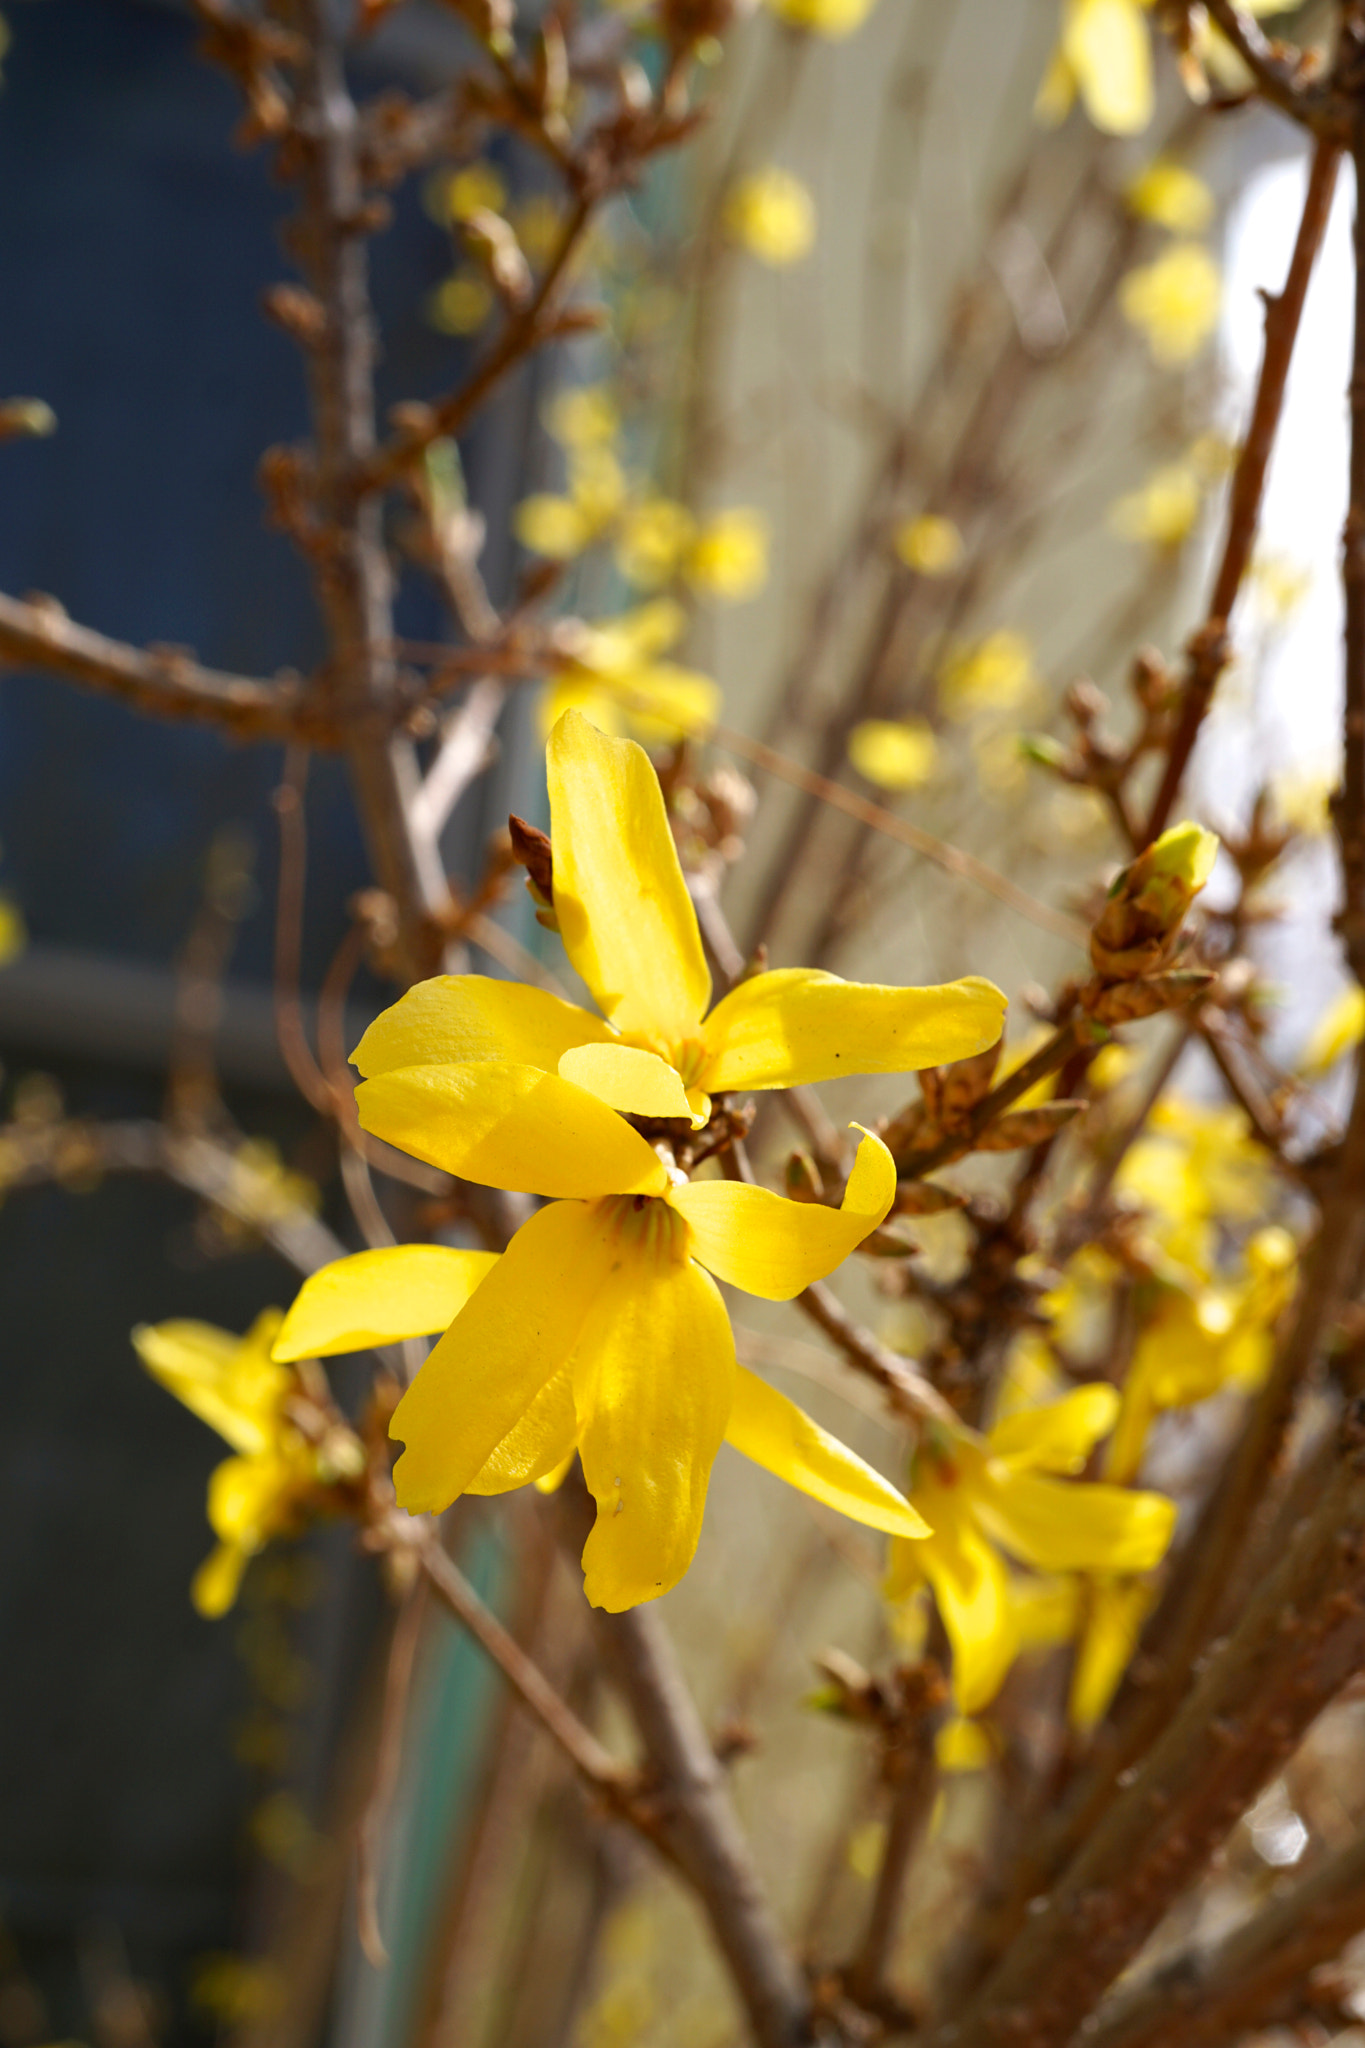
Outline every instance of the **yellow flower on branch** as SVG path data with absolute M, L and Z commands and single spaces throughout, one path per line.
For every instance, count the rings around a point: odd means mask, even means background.
M 897 528 L 894 537 L 895 550 L 902 562 L 917 573 L 929 577 L 942 577 L 950 574 L 962 562 L 965 546 L 961 532 L 952 520 L 938 515 L 922 514 L 904 522 Z
M 741 177 L 728 193 L 723 210 L 724 226 L 731 239 L 769 266 L 783 268 L 798 262 L 809 253 L 816 236 L 816 212 L 810 192 L 798 178 L 774 166 Z
M 939 698 L 944 713 L 953 719 L 966 720 L 983 711 L 1016 709 L 1035 689 L 1036 679 L 1031 646 L 1024 636 L 1010 629 L 998 629 L 977 642 L 950 650 L 939 677 Z
M 1129 272 L 1121 282 L 1119 298 L 1124 317 L 1144 333 L 1154 361 L 1162 367 L 1176 367 L 1191 361 L 1202 349 L 1216 328 L 1221 300 L 1221 277 L 1217 264 L 1202 245 L 1187 241 L 1175 244 L 1151 264 Z
M 661 597 L 606 622 L 577 629 L 541 700 L 541 723 L 547 735 L 568 710 L 581 713 L 606 732 L 618 733 L 628 726 L 654 741 L 671 742 L 683 737 L 705 738 L 718 716 L 721 700 L 718 684 L 702 673 L 659 658 L 683 632 L 686 615 L 674 600 Z
M 407 1446 L 394 1471 L 399 1503 L 412 1513 L 439 1512 L 463 1492 L 500 1493 L 552 1475 L 577 1449 L 598 1515 L 584 1552 L 585 1588 L 591 1603 L 616 1612 L 667 1591 L 687 1571 L 698 1539 L 711 1467 L 723 1440 L 818 1499 L 871 1525 L 910 1538 L 924 1533 L 918 1516 L 889 1484 L 781 1395 L 737 1365 L 729 1319 L 712 1275 L 770 1299 L 787 1299 L 837 1266 L 888 1213 L 895 1194 L 895 1162 L 878 1139 L 864 1135 L 841 1209 L 793 1202 L 760 1188 L 719 1181 L 688 1183 L 626 1121 L 585 1088 L 532 1066 L 505 1060 L 398 1068 L 377 1074 L 356 1091 L 362 1125 L 396 1145 L 465 1178 L 549 1197 L 478 1285 L 425 1362 L 392 1417 L 391 1434 Z
M 730 602 L 740 602 L 756 594 L 766 581 L 768 569 L 768 524 L 761 513 L 750 507 L 733 507 L 713 514 L 701 524 L 682 563 L 688 582 L 700 592 Z
M 1047 126 L 1057 125 L 1066 118 L 1078 94 L 1093 125 L 1110 134 L 1131 135 L 1147 127 L 1153 112 L 1153 77 L 1146 0 L 1063 0 L 1060 37 L 1035 102 L 1035 116 Z
M 1210 225 L 1214 210 L 1213 194 L 1201 178 L 1170 158 L 1158 157 L 1148 164 L 1125 188 L 1125 199 L 1133 213 L 1175 233 L 1190 235 L 1202 233 Z
M 1165 464 L 1154 470 L 1140 488 L 1119 498 L 1111 508 L 1109 518 L 1110 529 L 1122 539 L 1152 543 L 1162 550 L 1176 551 L 1188 537 L 1198 517 L 1203 495 L 1200 477 L 1188 462 Z
M 906 790 L 920 787 L 932 779 L 938 764 L 938 748 L 932 728 L 922 720 L 893 721 L 867 720 L 855 726 L 849 736 L 848 754 L 851 765 L 872 784 L 887 790 Z
M 1301 1060 L 1302 1071 L 1313 1077 L 1323 1076 L 1347 1053 L 1354 1049 L 1365 1036 L 1365 989 L 1352 985 L 1342 991 L 1328 1007 L 1310 1035 Z
M 933 1429 L 915 1453 L 909 1497 L 933 1532 L 915 1547 L 894 1543 L 887 1587 L 889 1598 L 904 1598 L 927 1578 L 952 1647 L 954 1701 L 969 1716 L 990 1704 L 1027 1637 L 1002 1552 L 1038 1571 L 1137 1573 L 1151 1569 L 1166 1552 L 1175 1523 L 1175 1506 L 1161 1495 L 1057 1478 L 1081 1469 L 1095 1445 L 1113 1427 L 1120 1401 L 1113 1387 L 1083 1386 L 1057 1402 L 1005 1418 L 984 1438 L 969 1430 Z
M 233 1606 L 247 1561 L 273 1537 L 296 1532 L 306 1518 L 306 1506 L 321 1486 L 317 1452 L 289 1418 L 285 1406 L 298 1387 L 294 1373 L 271 1359 L 271 1348 L 282 1324 L 279 1310 L 267 1310 L 243 1338 L 192 1320 L 136 1327 L 131 1338 L 144 1366 L 156 1379 L 228 1442 L 235 1454 L 217 1467 L 209 1481 L 208 1520 L 220 1542 L 192 1581 L 191 1597 L 201 1613 L 214 1618 Z
M 539 990 L 477 976 L 439 977 L 416 985 L 369 1027 L 353 1059 L 366 1078 L 409 1067 L 451 1072 L 469 1062 L 510 1061 L 569 1080 L 624 1114 L 705 1121 L 713 1092 L 775 1088 L 851 1075 L 911 1071 L 972 1056 L 997 1041 L 1003 1025 L 1005 998 L 991 983 L 974 977 L 927 988 L 858 985 L 819 970 L 777 969 L 744 980 L 714 1006 L 701 938 L 654 769 L 638 745 L 605 737 L 572 711 L 558 721 L 547 746 L 556 917 L 569 959 L 601 1007 L 602 1017 Z

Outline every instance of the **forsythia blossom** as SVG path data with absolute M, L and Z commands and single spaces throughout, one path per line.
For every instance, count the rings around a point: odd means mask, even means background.
M 810 251 L 816 236 L 815 205 L 807 188 L 797 177 L 774 166 L 742 177 L 730 191 L 724 206 L 724 223 L 730 238 L 770 267 L 786 267 L 801 260 Z
M 1129 135 L 1142 131 L 1152 118 L 1153 104 L 1152 60 L 1144 0 L 1063 0 L 1060 37 L 1037 97 L 1035 113 L 1046 125 L 1056 125 L 1065 119 L 1078 93 L 1094 126 L 1112 134 Z
M 991 1702 L 1025 1640 L 1024 1627 L 1001 1551 L 1042 1572 L 1144 1572 L 1165 1554 L 1175 1524 L 1175 1506 L 1162 1496 L 1103 1484 L 1071 1483 L 1052 1475 L 1079 1472 L 1096 1443 L 1113 1427 L 1120 1401 L 1112 1386 L 1083 1386 L 1056 1402 L 1005 1417 L 984 1438 L 967 1429 L 932 1428 L 915 1454 L 909 1498 L 930 1526 L 930 1535 L 913 1546 L 894 1543 L 887 1587 L 889 1598 L 905 1598 L 927 1577 L 952 1648 L 954 1697 L 961 1713 L 973 1714 Z
M 1129 272 L 1120 286 L 1120 306 L 1125 318 L 1144 333 L 1154 360 L 1162 367 L 1175 367 L 1190 361 L 1198 354 L 1215 330 L 1221 299 L 1221 279 L 1217 264 L 1202 245 L 1189 241 L 1176 243 L 1150 265 Z
M 362 1127 L 464 1179 L 548 1197 L 455 1318 L 399 1405 L 391 1429 L 408 1446 L 394 1473 L 400 1502 L 415 1512 L 440 1509 L 465 1490 L 500 1491 L 549 1475 L 577 1448 L 599 1513 L 583 1557 L 589 1599 L 614 1611 L 667 1590 L 686 1570 L 697 1541 L 710 1468 L 723 1437 L 784 1476 L 879 1527 L 916 1533 L 898 1494 L 772 1390 L 737 1368 L 729 1323 L 711 1274 L 770 1299 L 786 1299 L 838 1265 L 889 1213 L 897 1176 L 887 1148 L 865 1135 L 839 1211 L 722 1180 L 691 1183 L 624 1116 L 696 1126 L 710 1115 L 709 1091 L 780 1086 L 847 1073 L 899 1071 L 969 1055 L 999 1037 L 1004 998 L 975 979 L 926 990 L 860 987 L 814 971 L 779 970 L 747 979 L 709 1013 L 710 979 L 656 776 L 638 746 L 606 738 L 572 712 L 558 723 L 549 744 L 554 913 L 570 959 L 601 1005 L 605 1019 L 539 990 L 466 975 L 420 983 L 370 1027 L 355 1054 Z
M 296 1532 L 325 1486 L 360 1469 L 360 1447 L 348 1433 L 335 1433 L 325 1452 L 305 1437 L 288 1415 L 288 1402 L 298 1389 L 295 1374 L 272 1359 L 270 1350 L 282 1324 L 279 1310 L 267 1310 L 242 1339 L 198 1321 L 175 1321 L 134 1329 L 132 1340 L 146 1369 L 230 1444 L 235 1454 L 216 1467 L 209 1484 L 208 1519 L 220 1543 L 196 1574 L 190 1589 L 195 1606 L 206 1616 L 219 1616 L 233 1605 L 247 1561 L 273 1537 Z

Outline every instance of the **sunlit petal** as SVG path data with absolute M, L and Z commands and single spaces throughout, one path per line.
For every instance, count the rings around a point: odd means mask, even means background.
M 725 1433 L 726 1441 L 753 1461 L 808 1495 L 867 1526 L 911 1539 L 928 1536 L 930 1528 L 893 1485 L 778 1391 L 742 1366 L 737 1371 L 734 1402 Z
M 607 1017 L 622 1031 L 673 1042 L 694 1032 L 709 1000 L 711 985 L 695 916 L 678 861 L 657 776 L 643 750 L 632 741 L 607 739 L 577 713 L 567 713 L 555 727 L 546 750 L 553 839 L 555 907 L 566 951 Z
M 929 1579 L 953 1652 L 952 1671 L 954 1699 L 962 1714 L 978 1713 L 995 1697 L 1019 1648 L 1018 1624 L 1009 1595 L 1008 1576 L 1003 1561 L 966 1515 L 957 1513 L 936 1487 L 925 1498 L 933 1517 L 933 1537 L 916 1546 L 913 1556 Z
M 1077 1652 L 1069 1700 L 1069 1716 L 1075 1726 L 1087 1733 L 1102 1720 L 1136 1648 L 1146 1616 L 1154 1603 L 1157 1588 L 1149 1580 L 1098 1577 L 1088 1588 L 1089 1614 Z
M 589 1309 L 618 1253 L 614 1231 L 596 1206 L 562 1201 L 537 1212 L 512 1239 L 507 1250 L 423 1364 L 394 1412 L 389 1433 L 407 1445 L 394 1470 L 399 1503 L 413 1513 L 441 1511 L 481 1474 L 570 1356 Z
M 942 986 L 907 988 L 851 983 L 817 970 L 779 969 L 742 981 L 708 1016 L 703 1033 L 706 1055 L 699 1081 L 714 1093 L 743 1088 L 784 1087 L 850 1075 L 908 1071 L 970 1057 L 997 1042 L 1003 1027 L 1006 999 L 991 983 L 973 976 Z
M 1067 0 L 1061 49 L 1078 82 L 1086 110 L 1094 124 L 1107 133 L 1126 136 L 1142 131 L 1152 119 L 1153 89 L 1150 36 L 1140 0 Z
M 591 1197 L 615 1193 L 661 1193 L 668 1181 L 661 1161 L 637 1132 L 593 1094 L 537 1067 L 497 1062 L 398 1069 L 362 1083 L 355 1092 L 361 1127 L 447 1172 L 487 1185 L 553 1197 Z
M 792 1201 L 755 1186 L 721 1181 L 696 1182 L 671 1190 L 669 1200 L 686 1218 L 693 1232 L 693 1255 L 718 1277 L 766 1299 L 788 1300 L 831 1271 L 887 1216 L 896 1192 L 896 1171 L 891 1155 L 878 1138 L 864 1135 L 840 1209 Z
M 1169 1544 L 1176 1520 L 1175 1504 L 1162 1495 L 1103 1484 L 1073 1483 L 1017 1472 L 998 1482 L 986 1475 L 974 1500 L 981 1526 L 1017 1558 L 1041 1570 L 1133 1573 L 1149 1570 L 1160 1561 Z
M 676 1070 L 660 1057 L 642 1049 L 613 1043 L 580 1045 L 564 1053 L 557 1066 L 560 1076 L 594 1095 L 621 1113 L 664 1119 L 679 1118 L 693 1120 L 689 1097 Z
M 249 1560 L 249 1553 L 236 1545 L 225 1543 L 217 1546 L 196 1572 L 191 1583 L 191 1599 L 198 1612 L 207 1619 L 218 1619 L 229 1610 L 235 1602 L 245 1568 Z
M 371 1249 L 331 1263 L 308 1278 L 286 1316 L 272 1350 L 273 1359 L 284 1362 L 346 1353 L 445 1330 L 498 1260 L 497 1253 L 415 1244 Z
M 141 1325 L 132 1332 L 133 1343 L 145 1368 L 189 1409 L 221 1435 L 237 1452 L 261 1454 L 273 1439 L 275 1413 L 290 1380 L 286 1369 L 271 1362 L 270 1348 L 281 1323 L 281 1311 L 274 1309 L 263 1312 L 246 1337 L 238 1337 L 204 1323 L 177 1319 L 153 1326 Z
M 534 986 L 475 975 L 437 977 L 415 984 L 369 1025 L 351 1059 L 366 1079 L 397 1069 L 449 1063 L 504 1061 L 555 1071 L 562 1054 L 572 1046 L 611 1039 L 612 1033 L 602 1020 L 586 1010 Z
M 1033 1469 L 1070 1474 L 1082 1470 L 1095 1444 L 1113 1428 L 1120 1409 L 1120 1398 L 1113 1386 L 1098 1383 L 1080 1387 L 1060 1399 L 1032 1409 L 1020 1410 L 996 1425 L 989 1434 L 988 1447 L 991 1458 L 1002 1460 L 1016 1470 Z
M 578 1424 L 569 1369 L 563 1365 L 551 1378 L 469 1484 L 466 1492 L 485 1495 L 502 1493 L 565 1471 L 577 1444 Z
M 584 1329 L 574 1364 L 575 1392 L 583 1419 L 580 1449 L 587 1484 L 597 1503 L 597 1518 L 583 1553 L 585 1593 L 592 1604 L 614 1613 L 665 1593 L 687 1572 L 699 1537 L 710 1472 L 731 1411 L 736 1367 L 729 1319 L 714 1282 L 693 1263 L 667 1252 L 625 1259 L 603 1290 Z

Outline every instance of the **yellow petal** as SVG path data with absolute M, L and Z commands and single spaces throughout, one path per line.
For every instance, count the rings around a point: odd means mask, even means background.
M 720 1278 L 766 1299 L 788 1300 L 833 1270 L 887 1215 L 896 1192 L 896 1171 L 890 1153 L 878 1138 L 864 1135 L 839 1211 L 816 1203 L 797 1203 L 758 1187 L 722 1181 L 692 1183 L 672 1190 L 668 1199 L 686 1218 L 693 1232 L 692 1255 Z
M 693 1033 L 710 997 L 711 985 L 694 912 L 683 878 L 656 775 L 646 755 L 634 742 L 607 739 L 577 713 L 569 712 L 554 729 L 547 751 L 555 872 L 555 904 L 566 951 L 606 1015 L 622 1031 L 672 1043 Z
M 1073 1725 L 1087 1733 L 1102 1720 L 1136 1648 L 1147 1615 L 1155 1601 L 1156 1589 L 1151 1582 L 1140 1579 L 1098 1578 L 1089 1587 L 1089 1616 L 1079 1645 L 1072 1680 L 1068 1712 Z
M 497 1253 L 416 1244 L 374 1248 L 331 1263 L 306 1279 L 273 1345 L 272 1358 L 283 1362 L 342 1354 L 445 1330 L 497 1261 Z
M 1328 1007 L 1311 1034 L 1301 1060 L 1302 1071 L 1311 1076 L 1323 1075 L 1365 1036 L 1365 989 L 1352 985 L 1338 995 Z
M 1083 1570 L 1122 1573 L 1146 1571 L 1159 1563 L 1169 1544 L 1177 1516 L 1174 1503 L 1161 1495 L 1103 1484 L 1071 1483 L 1015 1472 L 999 1482 L 987 1477 L 973 1500 L 982 1527 L 1021 1561 L 1044 1571 Z
M 1141 1369 L 1136 1356 L 1125 1380 L 1118 1421 L 1105 1453 L 1103 1471 L 1106 1481 L 1120 1485 L 1130 1484 L 1140 1469 L 1147 1439 L 1157 1412 L 1151 1389 L 1150 1375 Z
M 191 1583 L 191 1599 L 198 1612 L 207 1618 L 218 1619 L 231 1608 L 235 1601 L 249 1556 L 248 1552 L 230 1544 L 220 1544 L 197 1570 Z
M 1149 34 L 1140 0 L 1068 0 L 1061 44 L 1065 58 L 1076 77 L 1086 110 L 1094 124 L 1107 133 L 1122 135 L 1138 133 L 1150 123 L 1153 110 L 1153 85 Z
M 163 1385 L 239 1452 L 253 1454 L 263 1451 L 271 1441 L 273 1417 L 291 1379 L 286 1369 L 271 1362 L 269 1352 L 282 1318 L 279 1310 L 268 1310 L 243 1338 L 196 1321 L 174 1320 L 154 1326 L 139 1325 L 132 1333 L 133 1343 L 145 1368 Z
M 615 1236 L 598 1206 L 560 1201 L 536 1213 L 514 1236 L 505 1253 L 423 1364 L 394 1412 L 389 1433 L 408 1447 L 394 1469 L 398 1502 L 412 1513 L 443 1511 L 480 1474 L 570 1356 L 591 1304 L 618 1252 Z
M 1020 1410 L 995 1426 L 988 1435 L 989 1456 L 1007 1461 L 1016 1470 L 1036 1469 L 1070 1474 L 1081 1470 L 1097 1442 L 1113 1428 L 1120 1409 L 1120 1396 L 1108 1383 L 1080 1387 L 1062 1398 L 1033 1409 Z
M 1076 87 L 1075 75 L 1059 45 L 1052 54 L 1035 98 L 1033 111 L 1035 119 L 1044 127 L 1058 127 L 1065 120 L 1074 103 Z
M 537 1478 L 534 1482 L 537 1491 L 547 1495 L 552 1494 L 560 1488 L 567 1477 L 576 1455 L 576 1445 L 566 1455 L 557 1466 Z
M 940 1771 L 946 1774 L 966 1773 L 986 1768 L 995 1760 L 996 1746 L 989 1733 L 981 1724 L 958 1715 L 940 1727 L 935 1737 L 935 1760 Z
M 583 1333 L 574 1364 L 576 1398 L 583 1416 L 580 1452 L 586 1481 L 597 1503 L 597 1517 L 583 1553 L 584 1589 L 590 1604 L 614 1613 L 667 1592 L 687 1571 L 699 1538 L 710 1472 L 731 1411 L 736 1366 L 728 1316 L 715 1284 L 694 1263 L 664 1252 L 626 1258 L 604 1286 Z
M 661 1057 L 638 1048 L 613 1043 L 574 1047 L 561 1057 L 558 1068 L 560 1076 L 623 1113 L 662 1119 L 681 1118 L 691 1120 L 692 1114 L 687 1092 L 676 1070 Z
M 569 1368 L 563 1365 L 542 1389 L 470 1483 L 465 1491 L 482 1495 L 499 1494 L 535 1481 L 538 1486 L 548 1477 L 565 1472 L 577 1445 L 578 1426 Z
M 726 1441 L 747 1457 L 801 1491 L 867 1526 L 903 1537 L 921 1539 L 930 1533 L 927 1524 L 895 1487 L 782 1394 L 742 1366 L 737 1371 L 734 1403 L 725 1433 Z
M 564 1052 L 574 1046 L 613 1039 L 608 1026 L 585 1009 L 535 987 L 476 975 L 435 977 L 413 986 L 369 1026 L 351 1058 L 364 1077 L 371 1078 L 392 1070 L 449 1063 L 503 1061 L 555 1071 Z
M 699 1082 L 713 1093 L 737 1089 L 782 1087 L 852 1075 L 909 1071 L 969 1057 L 997 1042 L 1003 1028 L 1006 999 L 991 983 L 973 976 L 941 987 L 905 988 L 850 983 L 818 970 L 779 969 L 747 979 L 719 1003 L 706 1021 L 703 1037 L 707 1054 Z
M 361 1084 L 355 1094 L 361 1127 L 449 1173 L 487 1185 L 553 1197 L 587 1198 L 614 1193 L 661 1193 L 668 1182 L 664 1167 L 640 1134 L 594 1095 L 536 1067 L 499 1062 L 428 1066 L 388 1072 Z
M 259 1549 L 284 1520 L 283 1502 L 299 1474 L 289 1461 L 268 1455 L 228 1458 L 216 1467 L 209 1479 L 207 1510 L 209 1524 L 220 1540 L 250 1552 Z
M 1007 1573 L 1000 1557 L 966 1515 L 952 1511 L 937 1488 L 931 1489 L 934 1535 L 914 1552 L 932 1586 L 941 1617 L 952 1648 L 953 1697 L 962 1715 L 980 1712 L 995 1697 L 1018 1651 L 1018 1626 L 1009 1597 Z

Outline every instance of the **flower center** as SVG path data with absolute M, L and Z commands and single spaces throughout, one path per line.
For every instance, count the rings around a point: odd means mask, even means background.
M 598 1206 L 623 1251 L 633 1259 L 661 1265 L 683 1263 L 690 1255 L 691 1234 L 685 1219 L 665 1198 L 636 1194 L 602 1198 Z

